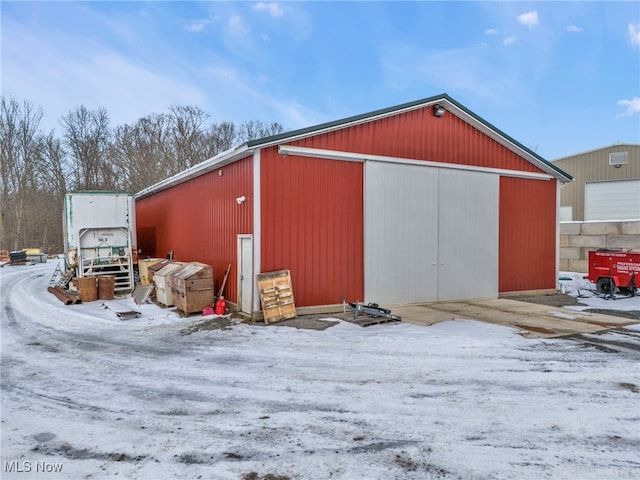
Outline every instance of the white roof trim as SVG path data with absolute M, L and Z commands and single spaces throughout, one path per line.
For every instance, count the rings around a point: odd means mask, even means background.
M 571 182 L 571 179 L 566 177 L 545 162 L 540 160 L 529 152 L 507 138 L 493 127 L 475 117 L 451 102 L 445 97 L 432 99 L 423 103 L 413 104 L 405 108 L 387 111 L 380 114 L 360 118 L 351 122 L 341 123 L 321 129 L 303 132 L 298 135 L 281 138 L 258 145 L 260 148 L 292 142 L 297 140 L 330 132 L 398 115 L 409 111 L 421 109 L 429 106 L 438 104 L 444 107 L 450 113 L 456 116 L 535 166 L 563 183 Z
M 364 116 L 349 122 L 331 124 L 324 128 L 314 129 L 304 129 L 298 134 L 287 136 L 278 135 L 273 140 L 248 146 L 250 142 L 234 147 L 171 177 L 144 189 L 135 195 L 136 199 L 143 198 L 152 194 L 171 187 L 225 165 L 234 162 L 251 154 L 255 151 L 264 148 L 294 141 L 370 122 L 438 104 L 442 105 L 447 111 L 461 119 L 549 175 L 563 183 L 571 182 L 571 178 L 567 177 L 550 165 L 539 158 L 498 131 L 494 127 L 461 108 L 445 97 L 434 97 L 421 103 L 414 103 L 403 108 L 386 110 L 376 115 Z M 526 178 L 534 178 L 530 176 Z
M 307 157 L 356 162 L 374 161 L 379 162 L 414 165 L 428 167 L 433 167 L 480 172 L 491 173 L 503 176 L 541 180 L 550 180 L 555 177 L 542 173 L 484 167 L 468 165 L 429 161 L 396 157 L 383 156 L 331 150 L 285 145 L 279 145 L 279 154 L 288 155 L 288 154 Z
M 435 100 L 427 102 L 409 106 L 405 108 L 388 111 L 375 115 L 368 116 L 351 121 L 328 126 L 326 128 L 316 129 L 309 131 L 306 130 L 297 135 L 288 136 L 283 138 L 274 139 L 273 141 L 262 143 L 259 146 L 260 148 L 272 146 L 295 141 L 306 138 L 352 127 L 358 125 L 368 123 L 389 117 L 424 108 L 426 106 L 440 104 L 452 105 L 444 100 Z
M 146 188 L 135 194 L 135 199 L 140 199 L 202 175 L 208 172 L 234 162 L 251 154 L 255 148 L 249 149 L 245 143 L 234 147 L 198 164 L 195 165 L 175 175 Z
M 550 165 L 540 160 L 521 147 L 503 136 L 492 127 L 484 123 L 447 100 L 444 100 L 438 103 L 446 106 L 447 110 L 508 149 L 514 153 L 528 161 L 535 166 L 553 177 L 564 183 L 572 180 L 562 175 Z

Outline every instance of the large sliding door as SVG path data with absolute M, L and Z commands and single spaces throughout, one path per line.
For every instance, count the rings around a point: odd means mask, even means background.
M 498 290 L 498 176 L 494 174 L 402 164 L 391 164 L 379 162 L 365 162 L 365 301 L 383 304 L 397 304 L 496 297 Z
M 365 169 L 365 297 L 366 302 L 389 303 L 412 303 L 437 300 L 437 267 L 432 265 L 438 242 L 437 220 L 438 170 L 407 165 L 393 165 L 377 162 L 366 162 Z
M 498 199 L 499 185 L 499 176 L 494 174 L 447 169 L 439 169 L 439 214 L 438 271 L 439 301 L 471 299 L 476 298 L 495 298 L 498 294 L 498 248 L 499 230 L 498 221 L 499 203 Z

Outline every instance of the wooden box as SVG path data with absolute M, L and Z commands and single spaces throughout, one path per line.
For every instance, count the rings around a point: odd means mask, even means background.
M 182 267 L 185 264 L 182 262 L 172 262 L 167 264 L 155 273 L 153 277 L 155 286 L 156 298 L 157 302 L 167 307 L 174 305 L 173 292 L 170 281 L 171 281 L 171 273 L 176 270 Z
M 140 285 L 144 286 L 152 284 L 152 279 L 150 277 L 150 267 L 158 263 L 162 262 L 163 259 L 157 258 L 138 260 L 138 270 L 140 282 Z
M 200 312 L 205 308 L 212 306 L 214 298 L 214 290 L 213 267 L 208 265 L 197 262 L 192 262 L 184 265 L 179 269 L 171 273 L 171 285 L 174 303 L 178 309 L 187 314 L 196 312 Z

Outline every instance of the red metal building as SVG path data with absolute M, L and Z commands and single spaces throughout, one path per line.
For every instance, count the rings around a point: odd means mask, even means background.
M 558 258 L 558 202 L 560 185 L 571 180 L 570 176 L 474 114 L 446 94 L 245 143 L 136 194 L 137 234 L 141 256 L 162 256 L 173 250 L 175 259 L 212 264 L 218 285 L 228 264 L 232 265 L 226 290 L 227 300 L 244 312 L 252 314 L 260 310 L 254 275 L 281 269 L 290 269 L 297 308 L 340 305 L 343 300 L 395 304 L 496 297 L 509 292 L 556 289 Z

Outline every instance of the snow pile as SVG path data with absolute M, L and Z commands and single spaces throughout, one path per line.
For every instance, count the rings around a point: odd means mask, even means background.
M 569 295 L 576 297 L 581 305 L 570 306 L 566 307 L 578 311 L 582 311 L 588 309 L 596 309 L 626 311 L 640 311 L 640 292 L 639 290 L 633 298 L 627 295 L 617 294 L 610 296 L 596 293 L 596 285 L 584 278 L 585 274 L 576 272 L 560 272 L 559 276 L 561 288 Z

